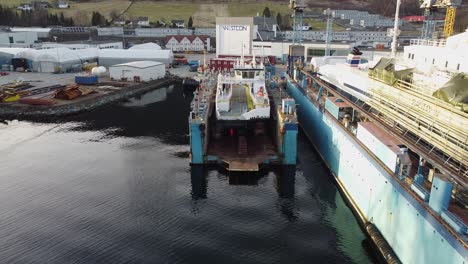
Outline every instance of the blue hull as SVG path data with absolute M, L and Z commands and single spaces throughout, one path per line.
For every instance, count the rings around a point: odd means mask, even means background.
M 334 118 L 318 109 L 305 94 L 303 90 L 294 83 L 288 81 L 287 90 L 291 97 L 293 97 L 298 105 L 297 111 L 299 123 L 309 139 L 314 145 L 333 174 L 339 186 L 345 194 L 363 222 L 371 222 L 377 227 L 398 257 L 404 263 L 466 263 L 467 253 L 463 243 L 458 240 L 405 189 L 399 183 L 379 160 L 340 126 Z

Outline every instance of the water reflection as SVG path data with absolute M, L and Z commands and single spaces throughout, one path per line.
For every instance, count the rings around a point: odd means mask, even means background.
M 192 186 L 191 192 L 192 200 L 206 199 L 207 197 L 207 170 L 202 166 L 193 165 L 190 169 L 191 177 L 191 188 Z
M 266 176 L 265 172 L 231 172 L 228 174 L 229 184 L 232 185 L 241 185 L 254 186 L 258 185 L 259 180 L 264 177 Z
M 295 166 L 283 166 L 280 173 L 276 175 L 276 187 L 278 194 L 279 199 L 278 200 L 279 209 L 282 214 L 287 220 L 292 222 L 298 220 L 298 214 L 295 199 L 295 182 L 296 170 Z
M 133 98 L 128 99 L 127 101 L 122 103 L 123 106 L 128 107 L 143 107 L 156 103 L 164 101 L 167 99 L 167 95 L 169 88 L 167 88 L 163 87 L 144 94 L 143 95 L 139 95 Z

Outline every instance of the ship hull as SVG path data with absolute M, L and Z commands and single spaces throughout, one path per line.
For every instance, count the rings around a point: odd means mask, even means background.
M 375 225 L 398 257 L 404 263 L 465 263 L 466 255 L 466 250 L 463 244 L 459 241 L 431 214 L 405 189 L 385 166 L 338 123 L 334 118 L 327 113 L 321 111 L 306 95 L 303 89 L 294 82 L 288 81 L 287 88 L 288 93 L 293 97 L 298 105 L 297 113 L 299 123 L 306 135 L 313 144 L 332 173 L 340 189 L 352 206 L 362 224 L 370 222 Z

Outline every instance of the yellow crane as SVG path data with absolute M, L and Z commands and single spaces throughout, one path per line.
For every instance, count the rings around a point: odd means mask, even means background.
M 419 0 L 421 8 L 425 9 L 429 13 L 430 13 L 436 10 L 442 9 L 446 8 L 446 15 L 444 25 L 444 29 L 443 33 L 444 37 L 448 37 L 452 35 L 454 30 L 455 21 L 456 13 L 456 8 L 462 4 L 462 0 Z

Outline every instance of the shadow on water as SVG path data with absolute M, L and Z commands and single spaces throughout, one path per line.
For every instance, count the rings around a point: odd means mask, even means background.
M 276 174 L 276 189 L 278 194 L 278 198 L 279 209 L 282 214 L 291 222 L 296 221 L 298 217 L 298 212 L 296 204 L 295 192 L 296 170 L 295 166 L 283 166 L 280 171 L 280 173 Z
M 207 170 L 202 166 L 198 166 L 194 165 L 190 167 L 191 179 L 191 192 L 192 200 L 206 199 L 207 197 Z
M 290 221 L 295 221 L 297 218 L 297 212 L 295 196 L 295 186 L 296 170 L 295 166 L 282 166 L 271 171 L 265 171 L 248 173 L 234 172 L 228 172 L 221 170 L 214 170 L 220 175 L 227 177 L 229 185 L 234 186 L 257 186 L 262 179 L 268 177 L 271 172 L 275 175 L 275 187 L 278 197 L 279 211 Z M 208 195 L 208 180 L 207 182 L 208 173 L 214 169 L 210 168 L 207 168 L 203 166 L 192 165 L 190 169 L 191 179 L 191 195 L 194 202 L 204 199 L 207 199 Z
M 185 144 L 189 142 L 187 133 L 188 129 L 187 118 L 190 111 L 190 105 L 191 97 L 184 95 L 182 86 L 178 83 L 170 86 L 160 88 L 127 100 L 120 103 L 103 107 L 96 110 L 69 117 L 62 120 L 76 122 L 79 124 L 72 130 L 81 131 L 100 131 L 111 137 L 156 137 L 165 143 L 178 145 Z

